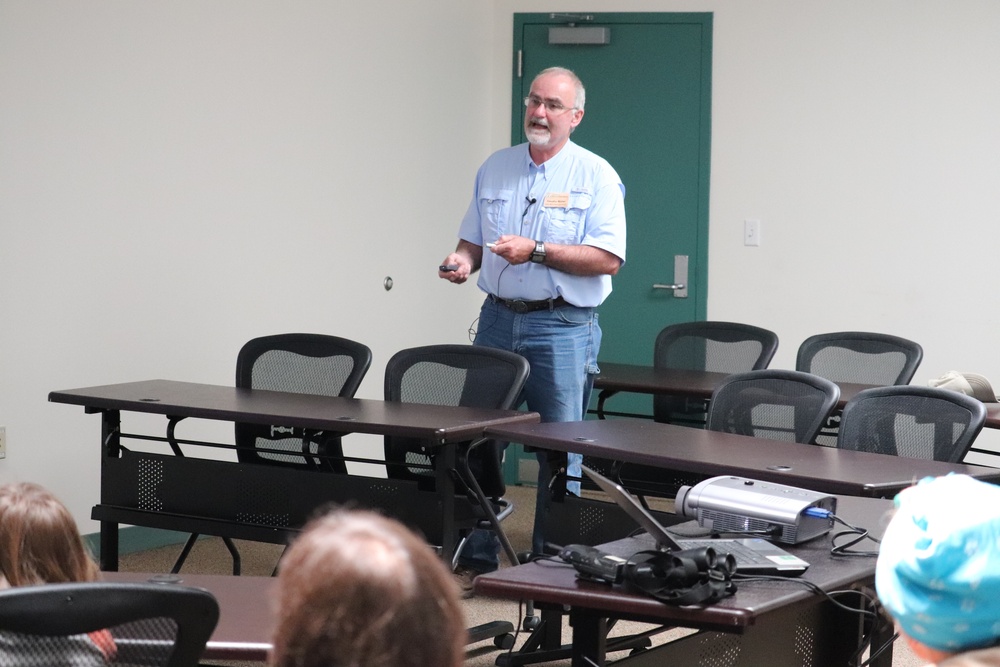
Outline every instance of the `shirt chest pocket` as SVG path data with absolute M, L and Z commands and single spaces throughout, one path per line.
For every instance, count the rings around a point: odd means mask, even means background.
M 513 190 L 507 189 L 482 189 L 479 195 L 479 210 L 482 223 L 484 241 L 494 241 L 505 232 L 506 224 L 513 195 Z
M 547 228 L 545 237 L 547 241 L 560 244 L 578 244 L 583 241 L 586 218 L 593 199 L 589 192 L 572 192 L 569 196 L 566 208 L 547 208 Z

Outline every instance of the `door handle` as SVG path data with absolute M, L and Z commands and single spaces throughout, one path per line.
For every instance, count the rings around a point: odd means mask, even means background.
M 673 290 L 673 296 L 676 298 L 688 298 L 688 271 L 689 257 L 685 255 L 675 255 L 674 260 L 674 276 L 673 283 L 669 284 L 652 284 L 653 290 Z

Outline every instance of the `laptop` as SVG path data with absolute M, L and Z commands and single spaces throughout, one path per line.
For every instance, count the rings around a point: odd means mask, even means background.
M 734 556 L 738 574 L 749 576 L 757 575 L 800 576 L 809 566 L 808 562 L 761 538 L 695 539 L 675 539 L 637 499 L 620 485 L 583 465 L 582 470 L 633 519 L 655 539 L 658 548 L 669 552 L 710 546 L 718 552 L 728 552 Z

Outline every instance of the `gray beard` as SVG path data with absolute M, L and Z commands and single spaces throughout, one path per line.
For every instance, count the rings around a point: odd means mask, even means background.
M 551 132 L 547 130 L 540 130 L 534 129 L 526 131 L 526 137 L 529 143 L 533 145 L 539 145 L 543 146 L 548 144 L 551 138 Z

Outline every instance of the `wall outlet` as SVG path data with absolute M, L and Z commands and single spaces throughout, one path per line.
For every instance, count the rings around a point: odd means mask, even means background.
M 6 432 L 5 427 L 0 427 L 0 459 L 6 458 L 7 449 L 6 448 L 7 444 L 6 439 Z

